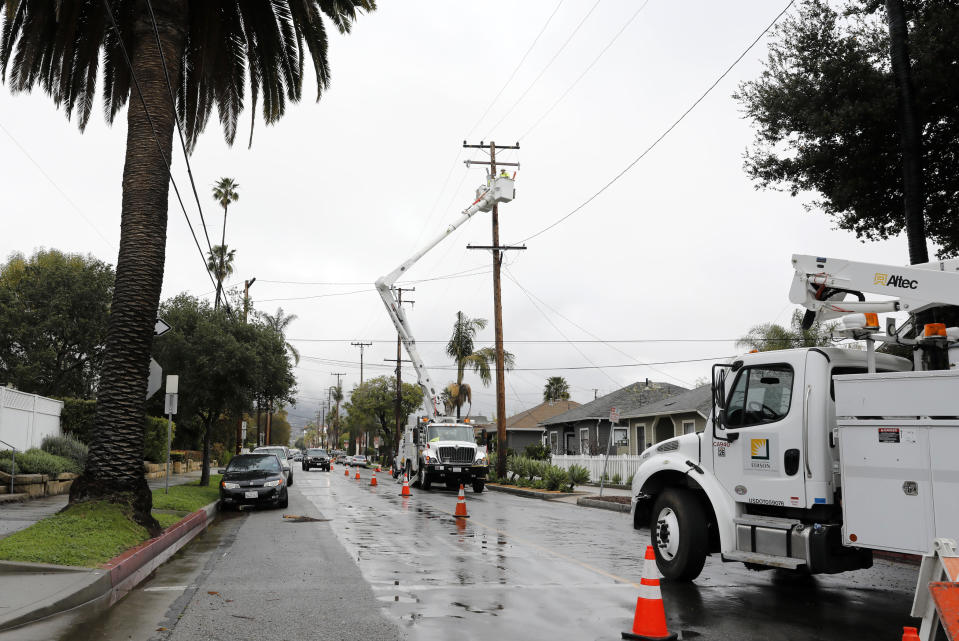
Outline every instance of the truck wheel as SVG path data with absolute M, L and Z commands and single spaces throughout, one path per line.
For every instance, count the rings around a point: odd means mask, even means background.
M 485 482 L 482 480 L 474 480 L 472 485 L 474 493 L 482 493 L 485 488 Z
M 419 468 L 417 477 L 418 481 L 419 487 L 425 491 L 430 489 L 432 481 L 430 477 L 428 472 L 425 470 L 425 466 L 421 463 Z
M 652 512 L 650 525 L 651 537 L 658 568 L 665 578 L 677 581 L 690 581 L 698 577 L 704 566 L 708 543 L 706 517 L 703 507 L 699 501 L 691 492 L 678 488 L 667 488 L 657 497 Z

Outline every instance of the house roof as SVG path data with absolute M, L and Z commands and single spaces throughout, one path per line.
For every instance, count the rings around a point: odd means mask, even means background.
M 639 411 L 628 414 L 620 412 L 624 418 L 630 418 L 681 413 L 695 411 L 705 418 L 707 418 L 712 408 L 711 385 L 707 384 L 691 390 L 663 399 L 642 407 Z
M 506 430 L 542 432 L 544 428 L 540 423 L 556 415 L 564 413 L 581 405 L 576 401 L 562 400 L 551 403 L 546 402 L 514 415 L 506 419 Z M 496 431 L 495 423 L 482 426 L 485 431 Z
M 642 408 L 665 398 L 687 392 L 686 388 L 668 383 L 651 381 L 646 380 L 634 383 L 566 412 L 541 421 L 541 425 L 546 426 L 583 420 L 608 419 L 611 407 L 616 407 L 621 417 L 627 418 L 633 416 L 642 415 Z

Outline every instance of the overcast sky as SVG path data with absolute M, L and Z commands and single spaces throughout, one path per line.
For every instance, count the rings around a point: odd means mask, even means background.
M 223 216 L 209 193 L 213 182 L 226 175 L 239 181 L 240 201 L 231 207 L 225 236 L 237 253 L 233 286 L 256 276 L 251 294 L 257 309 L 297 314 L 288 335 L 303 355 L 297 371 L 300 403 L 291 412 L 293 425 L 305 424 L 341 371 L 347 391 L 359 381 L 359 352 L 350 341 L 374 341 L 365 353 L 365 377 L 386 374 L 395 355 L 395 332 L 371 283 L 400 264 L 469 205 L 485 171 L 462 163 L 485 154 L 461 149 L 464 139 L 522 145 L 502 158 L 519 163 L 516 201 L 500 207 L 502 243 L 520 242 L 567 214 L 601 189 L 658 138 L 723 72 L 786 5 L 786 0 L 599 1 L 458 2 L 380 0 L 379 10 L 358 20 L 350 36 L 331 36 L 332 86 L 317 105 L 312 85 L 274 128 L 257 123 L 252 149 L 247 150 L 248 111 L 235 148 L 226 147 L 214 117 L 191 160 L 212 237 L 219 238 Z M 767 53 L 764 38 L 694 111 L 624 176 L 576 214 L 508 256 L 503 282 L 504 334 L 518 368 L 507 376 L 507 414 L 540 403 L 545 378 L 558 374 L 569 380 L 573 400 L 582 402 L 644 378 L 690 386 L 709 373 L 710 359 L 735 354 L 733 340 L 760 322 L 789 320 L 790 255 L 804 253 L 896 264 L 908 263 L 905 238 L 865 245 L 786 193 L 756 191 L 741 166 L 754 132 L 731 96 L 739 82 L 757 77 Z M 42 92 L 12 96 L 7 88 L 0 92 L 0 175 L 3 209 L 0 255 L 44 247 L 87 253 L 116 264 L 126 117 L 110 128 L 97 113 L 82 136 Z M 439 387 L 453 376 L 444 349 L 457 311 L 491 320 L 476 345 L 493 344 L 491 256 L 466 244 L 490 244 L 490 216 L 481 213 L 408 272 L 416 288 L 410 319 L 423 356 Z M 184 292 L 213 297 L 205 267 L 171 191 L 164 298 Z M 473 414 L 494 415 L 494 386 L 485 389 L 472 373 Z M 190 192 L 182 157 L 175 158 L 174 176 L 182 191 Z M 195 202 L 187 202 L 188 214 L 199 225 Z M 404 368 L 404 380 L 415 381 L 412 368 Z

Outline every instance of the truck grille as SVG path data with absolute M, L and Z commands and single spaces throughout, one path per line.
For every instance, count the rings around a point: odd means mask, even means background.
M 475 449 L 468 447 L 461 448 L 449 447 L 440 447 L 439 452 L 441 461 L 445 463 L 472 463 L 475 457 Z

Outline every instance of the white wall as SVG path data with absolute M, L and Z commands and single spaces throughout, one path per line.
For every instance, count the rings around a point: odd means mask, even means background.
M 605 455 L 590 456 L 574 455 L 558 455 L 554 454 L 550 462 L 556 466 L 567 469 L 574 464 L 584 467 L 590 471 L 590 481 L 598 483 L 602 477 Z M 621 482 L 625 483 L 628 478 L 636 472 L 642 459 L 637 455 L 610 455 L 606 472 L 609 479 L 618 473 L 621 477 Z
M 60 418 L 63 402 L 7 388 L 0 388 L 0 441 L 4 441 L 21 451 L 39 447 L 45 435 L 61 435 Z M 8 445 L 0 443 L 0 449 L 9 449 Z

